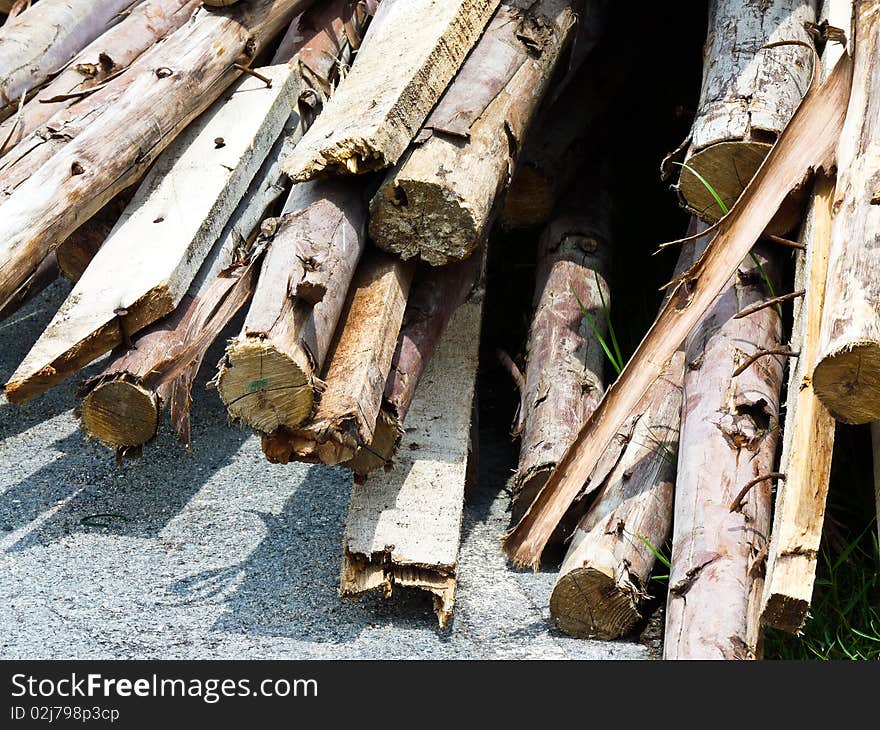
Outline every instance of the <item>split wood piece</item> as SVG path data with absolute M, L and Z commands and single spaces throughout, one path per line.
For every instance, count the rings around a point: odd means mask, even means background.
M 0 219 L 0 305 L 24 281 L 48 252 L 123 189 L 134 183 L 194 117 L 198 116 L 242 73 L 240 64 L 252 58 L 311 0 L 255 0 L 222 12 L 199 11 L 191 21 L 141 57 L 119 80 L 127 84 L 114 103 L 16 188 L 3 204 Z
M 407 259 L 416 256 L 435 266 L 469 257 L 485 234 L 509 183 L 526 133 L 569 38 L 574 35 L 575 15 L 569 0 L 541 0 L 522 10 L 513 0 L 504 0 L 479 43 L 423 127 L 423 131 L 401 164 L 389 173 L 370 205 L 370 235 L 379 247 Z
M 801 185 L 810 171 L 826 165 L 832 156 L 844 122 L 852 77 L 852 64 L 849 56 L 844 56 L 823 84 L 816 78 L 803 102 L 731 212 L 711 230 L 718 233 L 695 266 L 672 284 L 672 295 L 619 377 L 612 385 L 521 522 L 505 538 L 505 549 L 517 565 L 538 566 L 545 545 L 579 493 L 601 457 L 616 436 L 621 425 L 656 381 L 677 348 L 713 303 L 791 190 Z
M 796 41 L 813 45 L 804 23 L 816 21 L 816 0 L 711 0 L 708 33 L 704 51 L 703 83 L 698 111 L 691 130 L 690 145 L 685 162 L 690 168 L 681 169 L 679 191 L 685 207 L 693 214 L 708 222 L 717 221 L 722 214 L 714 197 L 694 171 L 707 181 L 729 209 L 734 204 L 797 108 L 810 82 L 813 54 L 809 47 L 789 45 L 765 49 L 767 44 L 785 41 Z M 803 195 L 787 200 L 771 224 L 771 232 L 786 233 L 801 221 Z
M 69 281 L 77 282 L 111 233 L 116 224 L 133 198 L 136 188 L 132 186 L 118 195 L 90 220 L 85 223 L 59 245 L 54 252 L 60 273 Z
M 380 414 L 384 387 L 388 378 L 409 292 L 414 266 L 376 250 L 365 255 L 357 268 L 327 361 L 323 378 L 324 386 L 315 415 L 304 427 L 291 431 L 283 428 L 263 436 L 263 449 L 270 463 L 287 463 L 291 460 L 334 465 L 351 460 L 359 448 L 372 442 Z
M 407 419 L 407 430 L 397 461 L 391 470 L 369 476 L 364 484 L 355 483 L 345 528 L 343 565 L 340 582 L 340 594 L 353 596 L 380 589 L 389 598 L 396 587 L 416 587 L 434 594 L 434 607 L 441 627 L 446 627 L 452 618 L 465 489 L 467 480 L 472 407 L 476 377 L 482 310 L 482 291 L 477 291 L 457 310 L 431 362 L 427 365 Z
M 779 470 L 787 476 L 777 484 L 773 526 L 767 560 L 765 585 L 761 608 L 761 620 L 765 625 L 795 633 L 801 630 L 807 617 L 812 597 L 826 506 L 835 433 L 835 421 L 816 396 L 811 376 L 816 363 L 825 304 L 834 212 L 835 184 L 833 179 L 819 175 L 816 180 L 810 205 L 801 238 L 807 248 L 796 253 L 795 289 L 805 290 L 805 298 L 794 303 L 791 346 L 801 354 L 790 368 L 781 460 Z M 824 3 L 822 20 L 850 36 L 853 0 L 832 0 Z M 828 42 L 821 58 L 822 75 L 827 75 L 844 50 L 840 44 Z
M 261 69 L 261 76 L 272 78 L 272 87 L 250 76 L 242 80 L 231 93 L 195 123 L 156 161 L 113 231 L 63 305 L 6 386 L 7 398 L 14 403 L 26 402 L 176 308 L 288 118 L 294 100 L 295 76 L 286 65 Z
M 665 659 L 743 659 L 761 656 L 759 611 L 771 518 L 771 480 L 754 481 L 774 471 L 778 433 L 778 414 L 784 363 L 775 357 L 764 358 L 737 376 L 731 373 L 754 352 L 780 347 L 782 322 L 775 308 L 767 307 L 742 320 L 734 317 L 744 307 L 771 296 L 764 278 L 778 285 L 782 252 L 759 245 L 743 264 L 688 339 L 675 496 L 673 543 L 667 603 L 664 654 Z M 745 484 L 754 484 L 736 510 L 730 506 Z
M 671 533 L 674 487 L 678 452 L 685 359 L 684 348 L 679 348 L 671 358 L 662 375 L 626 420 L 582 491 L 583 496 L 596 493 L 595 499 L 576 527 L 550 598 L 550 612 L 560 630 L 567 634 L 581 638 L 615 639 L 629 633 L 641 618 L 641 606 L 648 594 L 648 585 L 656 560 L 655 550 L 662 550 Z M 703 251 L 706 242 L 686 243 L 676 265 L 675 277 L 683 273 L 696 261 L 695 251 Z M 693 218 L 690 232 L 697 233 L 705 229 L 705 225 Z
M 593 325 L 606 337 L 607 331 L 605 306 L 610 306 L 610 292 L 607 282 L 611 266 L 610 203 L 608 196 L 597 193 L 593 201 L 579 195 L 543 232 L 538 246 L 534 296 L 534 316 L 531 324 L 527 349 L 527 364 L 518 420 L 513 433 L 521 437 L 518 466 L 511 483 L 513 520 L 518 521 L 547 480 L 561 457 L 601 398 L 604 391 L 603 367 L 605 355 Z M 583 314 L 581 303 L 589 313 L 590 319 Z
M 129 13 L 76 55 L 62 71 L 38 91 L 22 110 L 0 124 L 0 155 L 7 151 L 53 117 L 56 113 L 95 91 L 97 87 L 120 74 L 144 52 L 169 33 L 177 29 L 190 19 L 200 4 L 197 0 L 146 0 L 133 6 Z
M 0 28 L 0 109 L 17 104 L 22 96 L 27 95 L 66 66 L 72 57 L 118 21 L 120 13 L 132 5 L 132 0 L 41 0 L 38 6 L 8 22 Z
M 360 181 L 331 180 L 326 182 L 295 185 L 285 207 L 284 215 L 272 223 L 272 240 L 242 332 L 228 345 L 217 376 L 218 391 L 231 416 L 262 433 L 272 433 L 281 427 L 296 428 L 312 415 L 317 395 L 323 385 L 317 376 L 326 359 L 345 301 L 347 292 L 365 245 L 365 208 Z
M 285 169 L 294 181 L 303 181 L 331 173 L 355 174 L 390 166 L 397 162 L 478 39 L 498 4 L 498 0 L 383 0 L 366 36 L 357 61 L 324 111 L 319 122 L 306 134 Z
M 404 423 L 424 371 L 431 360 L 454 313 L 466 299 L 478 281 L 484 264 L 484 255 L 479 252 L 468 259 L 442 267 L 422 267 L 416 275 L 407 305 L 389 376 L 385 386 L 382 408 L 377 421 L 371 442 L 358 449 L 354 457 L 344 465 L 361 478 L 378 469 L 389 469 L 400 445 L 404 432 Z
M 836 419 L 845 423 L 860 424 L 880 419 L 880 284 L 875 276 L 880 258 L 874 244 L 880 237 L 880 88 L 876 82 L 880 71 L 880 1 L 854 1 L 855 74 L 846 123 L 837 152 L 838 175 L 831 232 L 831 253 L 817 364 L 813 373 L 813 385 L 817 396 Z

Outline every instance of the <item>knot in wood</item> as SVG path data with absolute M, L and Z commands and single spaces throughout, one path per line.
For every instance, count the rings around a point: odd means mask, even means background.
M 155 72 L 157 77 L 161 79 L 161 78 L 165 78 L 170 76 L 173 74 L 173 70 L 168 67 L 158 67 Z

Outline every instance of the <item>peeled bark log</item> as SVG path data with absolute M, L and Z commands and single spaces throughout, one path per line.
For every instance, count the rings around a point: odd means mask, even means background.
M 606 308 L 611 304 L 607 281 L 611 263 L 610 198 L 597 193 L 594 200 L 583 200 L 581 195 L 545 229 L 539 242 L 534 297 L 534 317 L 531 324 L 527 352 L 527 365 L 518 422 L 514 430 L 521 438 L 518 467 L 511 483 L 513 520 L 518 521 L 545 483 L 556 464 L 602 397 L 604 390 L 603 368 L 605 356 L 598 338 L 581 308 L 581 302 L 603 337 L 607 337 Z
M 287 120 L 295 97 L 293 73 L 286 65 L 262 69 L 264 77 L 272 77 L 272 88 L 253 76 L 242 80 L 233 93 L 200 119 L 153 166 L 117 225 L 77 285 L 6 386 L 10 401 L 20 404 L 40 393 L 175 309 Z
M 762 278 L 778 281 L 779 251 L 766 251 L 755 249 L 762 266 L 747 258 L 687 342 L 680 446 L 676 482 L 673 545 L 667 604 L 664 659 L 744 659 L 761 655 L 758 614 L 770 525 L 772 482 L 767 478 L 774 470 L 778 432 L 778 411 L 784 364 L 775 356 L 761 357 L 737 377 L 732 373 L 754 353 L 780 347 L 781 323 L 776 309 L 768 306 L 744 318 L 733 318 L 739 311 L 771 295 Z M 736 507 L 737 496 L 746 485 L 762 476 L 765 480 L 755 483 Z
M 498 4 L 495 0 L 383 0 L 368 32 L 356 63 L 323 113 L 321 119 L 304 137 L 285 169 L 294 181 L 303 181 L 331 173 L 354 174 L 387 167 L 396 163 L 479 37 Z
M 479 43 L 429 118 L 414 147 L 397 168 L 390 172 L 371 203 L 370 234 L 377 245 L 406 259 L 417 256 L 431 264 L 440 265 L 469 256 L 486 233 L 507 188 L 526 133 L 568 40 L 574 35 L 575 15 L 570 0 L 542 0 L 523 10 L 510 0 L 500 6 Z
M 107 30 L 72 59 L 69 65 L 39 91 L 24 107 L 22 111 L 0 124 L 0 154 L 6 152 L 49 120 L 60 110 L 72 105 L 121 73 L 143 53 L 166 35 L 176 30 L 192 17 L 199 4 L 199 0 L 146 0 L 136 5 L 115 25 Z
M 210 12 L 202 10 L 190 22 L 136 62 L 126 73 L 126 88 L 110 108 L 15 189 L 14 193 L 3 203 L 0 219 L 0 305 L 24 281 L 49 251 L 108 202 L 113 196 L 137 180 L 174 138 L 242 73 L 234 64 L 249 62 L 297 13 L 309 5 L 309 0 L 254 0 L 226 11 Z
M 42 0 L 37 7 L 0 26 L 0 109 L 18 103 L 20 98 L 37 88 L 66 65 L 74 55 L 117 22 L 119 13 L 131 5 L 131 0 Z
M 345 301 L 347 291 L 365 245 L 365 207 L 362 200 L 362 187 L 358 182 L 330 181 L 294 186 L 282 217 L 273 223 L 273 237 L 242 332 L 228 346 L 217 377 L 218 390 L 232 417 L 263 433 L 272 433 L 281 427 L 296 428 L 312 415 L 321 384 L 317 376 L 326 359 Z
M 641 605 L 648 594 L 648 585 L 656 560 L 654 550 L 661 550 L 671 533 L 673 497 L 681 420 L 682 391 L 685 365 L 685 351 L 681 347 L 669 361 L 662 375 L 632 412 L 583 490 L 585 494 L 596 492 L 595 500 L 577 525 L 550 598 L 550 612 L 561 632 L 581 638 L 615 639 L 628 633 L 642 617 Z M 696 245 L 688 242 L 679 258 L 674 275 L 680 275 L 694 263 Z M 705 228 L 694 219 L 691 229 L 695 233 Z
M 852 93 L 845 125 L 837 152 L 838 175 L 831 233 L 831 254 L 818 357 L 813 376 L 813 386 L 818 397 L 835 418 L 846 423 L 864 423 L 880 419 L 880 283 L 876 275 L 880 259 L 876 245 L 880 239 L 880 93 L 877 82 L 880 71 L 880 1 L 857 0 L 854 4 L 855 69 Z
M 55 254 L 51 254 L 43 260 L 38 268 L 29 278 L 13 295 L 4 307 L 0 308 L 0 322 L 12 314 L 51 284 L 58 278 L 60 272 Z
M 698 112 L 692 127 L 688 154 L 679 181 L 679 191 L 685 207 L 703 221 L 714 222 L 723 215 L 712 194 L 693 172 L 698 173 L 709 183 L 728 208 L 732 207 L 797 108 L 810 83 L 813 54 L 809 48 L 793 45 L 765 48 L 767 44 L 784 41 L 812 42 L 804 23 L 816 21 L 816 0 L 713 0 L 710 5 L 708 37 L 705 45 L 703 82 Z M 799 223 L 802 215 L 802 196 L 795 196 L 784 204 L 771 225 L 774 232 L 785 233 Z
M 433 357 L 443 334 L 456 310 L 464 302 L 476 283 L 482 270 L 483 256 L 478 253 L 464 261 L 443 267 L 427 267 L 420 270 L 412 286 L 388 379 L 385 385 L 382 408 L 376 423 L 371 442 L 358 449 L 353 458 L 344 464 L 360 479 L 377 470 L 390 468 L 404 433 L 403 425 L 425 369 Z
M 263 437 L 263 449 L 270 463 L 287 463 L 292 459 L 313 463 L 337 464 L 351 460 L 359 448 L 372 443 L 382 404 L 382 397 L 403 318 L 414 267 L 396 258 L 373 250 L 360 262 L 349 291 L 345 309 L 340 317 L 334 342 L 328 355 L 323 390 L 315 415 L 305 426 L 292 432 L 284 428 Z
M 442 629 L 452 618 L 465 489 L 467 484 L 473 396 L 476 377 L 482 310 L 482 290 L 477 292 L 458 309 L 421 381 L 407 421 L 407 430 L 399 459 L 390 471 L 373 475 L 363 484 L 355 484 L 346 521 L 340 594 L 356 596 L 372 590 L 381 590 L 389 598 L 396 587 L 416 587 L 434 594 L 435 611 Z

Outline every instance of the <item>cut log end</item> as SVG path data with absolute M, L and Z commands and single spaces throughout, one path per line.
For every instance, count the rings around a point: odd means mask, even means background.
M 880 342 L 863 342 L 827 355 L 816 365 L 812 380 L 815 393 L 829 411 L 837 420 L 850 424 L 863 424 L 880 419 Z
M 517 229 L 543 225 L 550 219 L 557 201 L 556 189 L 552 180 L 540 169 L 531 165 L 522 165 L 516 172 L 506 197 L 499 219 L 502 226 L 509 229 Z
M 782 594 L 773 594 L 768 597 L 761 615 L 761 624 L 795 634 L 799 633 L 803 627 L 808 615 L 810 606 L 810 601 Z
M 341 175 L 356 175 L 387 168 L 393 163 L 386 160 L 382 154 L 367 140 L 346 140 L 345 143 L 326 150 L 316 157 L 300 165 L 296 159 L 291 160 L 283 169 L 294 183 L 302 183 L 312 180 Z
M 344 464 L 357 476 L 362 478 L 377 470 L 391 468 L 393 457 L 397 450 L 403 435 L 403 429 L 398 419 L 383 409 L 380 413 L 373 435 L 372 442 L 359 448 L 352 459 Z
M 269 463 L 287 464 L 293 461 L 308 463 L 335 465 L 347 462 L 354 456 L 356 447 L 346 441 L 340 441 L 332 435 L 325 438 L 323 433 L 316 433 L 313 429 L 291 430 L 283 427 L 274 432 L 262 434 L 262 449 Z
M 228 347 L 218 375 L 218 391 L 231 416 L 260 432 L 270 434 L 282 427 L 296 428 L 312 414 L 315 397 L 310 365 L 287 355 L 255 338 L 241 338 Z
M 373 198 L 370 208 L 370 235 L 377 245 L 384 250 L 406 259 L 417 257 L 431 265 L 438 266 L 469 258 L 479 241 L 479 233 L 475 216 L 457 196 L 452 196 L 437 183 L 432 181 L 390 179 Z M 443 242 L 439 249 L 434 242 Z
M 605 640 L 616 639 L 629 633 L 641 618 L 638 608 L 639 591 L 632 585 L 622 581 L 618 582 L 611 576 L 589 566 L 583 566 L 567 573 L 559 578 L 550 597 L 550 612 L 558 627 L 564 633 L 579 638 L 597 638 Z
M 156 394 L 150 390 L 130 381 L 120 379 L 107 381 L 99 385 L 86 396 L 81 407 L 81 427 L 90 438 L 96 438 L 108 447 L 115 449 L 140 446 L 148 442 L 156 435 L 159 419 L 159 403 Z
M 535 467 L 520 475 L 516 475 L 511 484 L 512 497 L 511 502 L 512 519 L 514 523 L 520 521 L 527 510 L 548 480 L 554 467 L 554 463 Z

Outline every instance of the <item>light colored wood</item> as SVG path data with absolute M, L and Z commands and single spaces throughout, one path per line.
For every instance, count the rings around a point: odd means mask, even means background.
M 730 209 L 769 151 L 771 146 L 796 110 L 810 83 L 813 55 L 810 49 L 800 46 L 763 47 L 768 44 L 783 41 L 812 42 L 804 23 L 816 21 L 816 0 L 711 0 L 708 33 L 704 51 L 703 81 L 698 111 L 691 130 L 691 143 L 685 162 L 708 182 Z M 712 194 L 691 170 L 681 169 L 679 191 L 688 210 L 705 221 L 715 222 L 723 215 Z M 800 221 L 801 209 L 799 201 L 783 206 L 772 224 L 776 232 L 784 233 Z
M 263 263 L 258 285 L 241 333 L 228 345 L 217 376 L 218 390 L 232 417 L 263 433 L 272 433 L 281 427 L 296 428 L 312 415 L 318 393 L 322 387 L 318 375 L 326 359 L 354 272 L 365 246 L 365 209 L 360 181 L 332 180 L 323 183 L 307 183 L 294 186 L 281 219 L 271 222 L 271 246 Z
M 27 277 L 49 251 L 120 192 L 140 178 L 160 154 L 191 121 L 200 115 L 242 72 L 235 64 L 250 61 L 297 13 L 309 4 L 309 0 L 253 0 L 220 13 L 200 10 L 191 21 L 141 57 L 119 80 L 126 89 L 93 121 L 83 120 L 84 129 L 18 186 L 0 208 L 0 303 Z
M 294 181 L 303 181 L 328 173 L 355 173 L 384 168 L 397 162 L 484 29 L 499 0 L 384 0 L 368 30 L 356 62 L 315 125 L 304 137 L 285 169 Z
M 817 363 L 813 375 L 813 384 L 818 397 L 835 418 L 846 423 L 864 423 L 880 419 L 880 285 L 876 275 L 880 259 L 876 245 L 880 232 L 880 92 L 876 79 L 880 71 L 880 2 L 860 0 L 854 3 L 855 74 L 846 123 L 837 152 L 838 174 L 832 224 L 828 281 Z
M 38 5 L 0 27 L 0 109 L 18 103 L 23 94 L 28 94 L 65 66 L 75 54 L 117 22 L 119 14 L 131 5 L 131 0 L 42 0 Z
M 343 465 L 362 478 L 376 470 L 390 467 L 399 447 L 404 431 L 404 424 L 421 378 L 456 310 L 467 298 L 480 276 L 484 263 L 484 254 L 478 253 L 466 260 L 441 267 L 422 267 L 418 272 L 409 297 L 389 376 L 385 386 L 382 408 L 376 423 L 371 442 L 358 449 L 354 457 Z
M 539 243 L 533 302 L 534 315 L 530 326 L 524 387 L 515 433 L 520 436 L 520 450 L 517 470 L 511 482 L 513 520 L 518 521 L 546 481 L 559 460 L 601 398 L 604 391 L 605 354 L 590 322 L 581 310 L 580 303 L 588 310 L 594 326 L 607 338 L 606 307 L 611 307 L 611 294 L 607 284 L 611 263 L 611 201 L 607 195 L 595 191 L 575 197 L 543 232 Z
M 478 292 L 458 309 L 435 355 L 423 375 L 407 419 L 407 432 L 396 464 L 389 472 L 373 474 L 362 484 L 355 483 L 346 523 L 340 591 L 344 595 L 358 595 L 370 590 L 382 590 L 388 598 L 397 586 L 414 586 L 434 594 L 435 611 L 442 628 L 452 619 L 468 458 L 470 430 L 482 311 L 482 291 Z
M 524 9 L 509 0 L 501 4 L 479 43 L 426 122 L 416 144 L 399 165 L 389 173 L 370 205 L 370 235 L 379 247 L 407 259 L 416 256 L 435 266 L 468 257 L 480 242 L 498 210 L 497 202 L 507 189 L 526 134 L 562 52 L 577 27 L 569 0 L 542 0 Z
M 396 257 L 373 250 L 361 260 L 349 290 L 345 309 L 340 317 L 334 342 L 329 352 L 323 376 L 324 386 L 315 415 L 308 423 L 292 432 L 285 429 L 263 436 L 263 450 L 270 462 L 286 463 L 292 459 L 314 463 L 337 464 L 351 460 L 358 449 L 372 442 L 382 406 L 382 398 L 403 319 L 414 267 Z
M 822 167 L 832 156 L 843 125 L 852 77 L 852 64 L 848 56 L 842 58 L 825 83 L 816 82 L 732 211 L 713 230 L 716 236 L 702 257 L 687 274 L 674 283 L 672 295 L 619 377 L 606 394 L 523 519 L 505 538 L 505 549 L 517 565 L 538 566 L 544 547 L 622 424 L 660 375 L 677 348 L 713 303 L 791 190 L 801 183 L 810 170 Z
M 114 25 L 78 53 L 62 71 L 40 89 L 21 111 L 0 124 L 0 144 L 6 142 L 0 153 L 7 152 L 16 144 L 52 118 L 59 110 L 70 106 L 108 80 L 124 71 L 143 53 L 166 35 L 182 26 L 193 14 L 199 5 L 199 0 L 146 0 L 136 5 Z
M 595 498 L 571 535 L 569 547 L 550 596 L 550 612 L 560 630 L 567 634 L 582 638 L 615 639 L 631 631 L 641 618 L 642 604 L 649 594 L 649 582 L 656 560 L 654 550 L 662 551 L 671 533 L 674 485 L 678 452 L 685 359 L 684 348 L 679 348 L 670 360 L 662 375 L 626 420 L 582 491 L 583 499 L 595 493 Z M 695 250 L 703 251 L 706 242 L 686 243 L 675 267 L 675 276 L 684 273 L 695 261 Z M 689 232 L 697 233 L 705 229 L 705 225 L 693 218 Z
M 262 74 L 272 79 L 272 88 L 253 76 L 243 79 L 230 94 L 196 122 L 156 161 L 113 231 L 59 311 L 5 387 L 8 398 L 19 404 L 42 392 L 146 326 L 172 311 L 184 296 L 200 266 L 287 120 L 294 100 L 294 75 L 287 65 L 261 69 Z M 215 142 L 218 138 L 225 140 L 221 147 Z

